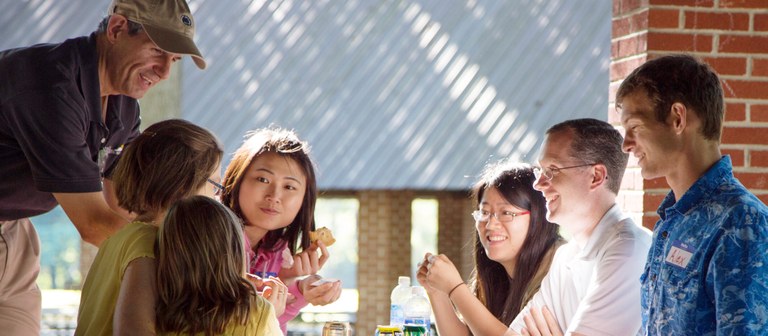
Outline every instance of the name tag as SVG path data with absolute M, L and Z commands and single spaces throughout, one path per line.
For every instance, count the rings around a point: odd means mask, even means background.
M 674 266 L 685 269 L 691 258 L 693 253 L 693 249 L 689 245 L 677 240 L 673 242 L 672 247 L 667 256 L 665 260 L 666 264 Z

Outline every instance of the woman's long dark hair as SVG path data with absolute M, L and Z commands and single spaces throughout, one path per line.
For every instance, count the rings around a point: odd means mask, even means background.
M 302 169 L 306 177 L 306 188 L 301 207 L 295 218 L 287 227 L 269 231 L 260 242 L 250 242 L 256 246 L 270 250 L 278 248 L 278 243 L 281 239 L 286 241 L 291 252 L 295 254 L 299 247 L 306 249 L 310 245 L 309 232 L 315 229 L 314 211 L 317 199 L 317 190 L 314 166 L 309 155 L 309 148 L 308 144 L 300 140 L 294 131 L 280 128 L 264 128 L 253 131 L 235 153 L 225 172 L 223 180 L 224 191 L 221 197 L 221 202 L 227 206 L 239 217 L 245 222 L 247 222 L 239 203 L 239 193 L 243 179 L 256 157 L 267 152 L 276 153 L 285 158 L 294 160 Z
M 496 188 L 509 203 L 519 208 L 530 211 L 530 223 L 527 234 L 517 258 L 514 274 L 510 277 L 502 265 L 488 257 L 476 230 L 474 249 L 475 266 L 470 281 L 475 294 L 495 317 L 506 325 L 510 324 L 518 314 L 524 304 L 523 300 L 530 282 L 552 246 L 562 239 L 558 232 L 558 227 L 546 220 L 546 212 L 545 199 L 541 193 L 533 189 L 535 178 L 531 166 L 524 164 L 510 164 L 502 161 L 488 166 L 471 191 L 478 207 L 488 188 Z

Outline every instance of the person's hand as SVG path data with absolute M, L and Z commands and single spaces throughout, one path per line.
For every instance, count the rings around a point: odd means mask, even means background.
M 299 281 L 299 289 L 304 296 L 304 300 L 316 306 L 324 306 L 337 301 L 341 295 L 341 281 L 328 282 L 318 286 L 311 286 L 314 282 L 321 279 L 321 276 L 315 274 L 307 277 Z
M 291 295 L 288 292 L 287 286 L 278 278 L 274 277 L 269 277 L 267 280 L 251 274 L 246 274 L 249 281 L 258 289 L 264 289 L 259 293 L 272 304 L 275 310 L 276 316 L 280 316 L 285 312 L 286 303 Z
M 546 306 L 540 308 L 533 306 L 529 309 L 529 313 L 524 316 L 524 320 L 526 327 L 522 329 L 522 336 L 562 336 L 563 334 L 558 323 Z
M 264 286 L 264 280 L 260 277 L 254 274 L 248 273 L 246 273 L 246 279 L 253 284 L 256 289 L 258 290 Z
M 293 266 L 289 268 L 284 268 L 279 271 L 279 278 L 288 279 L 300 276 L 316 274 L 322 268 L 329 258 L 330 255 L 325 245 L 319 239 L 317 242 L 312 244 L 305 250 L 293 256 Z
M 431 288 L 432 291 L 436 290 L 446 294 L 458 285 L 464 283 L 457 269 L 447 256 L 443 254 L 437 255 L 433 255 L 427 252 L 417 275 L 418 282 L 425 288 Z
M 429 264 L 430 264 L 428 260 L 430 257 L 435 258 L 431 253 L 426 253 L 423 259 L 417 265 L 418 268 L 416 276 L 417 281 L 425 290 L 430 297 L 436 294 L 441 292 L 435 289 L 428 284 L 427 277 L 428 268 Z

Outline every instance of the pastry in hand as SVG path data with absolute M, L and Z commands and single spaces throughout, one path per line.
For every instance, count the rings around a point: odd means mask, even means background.
M 323 242 L 326 247 L 331 246 L 336 241 L 332 234 L 331 230 L 326 227 L 322 227 L 314 231 L 310 232 L 310 242 L 315 243 L 319 240 Z

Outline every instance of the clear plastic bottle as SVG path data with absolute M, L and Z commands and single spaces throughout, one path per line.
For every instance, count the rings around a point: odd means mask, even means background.
M 403 309 L 405 317 L 405 325 L 417 325 L 424 326 L 426 331 L 426 335 L 430 335 L 431 323 L 431 306 L 425 290 L 423 287 L 417 286 L 411 287 L 411 293 L 410 297 L 406 302 Z
M 392 290 L 390 300 L 391 298 L 390 315 L 390 325 L 402 327 L 404 323 L 404 305 L 411 295 L 410 277 L 406 276 L 400 276 L 398 279 L 398 285 Z

